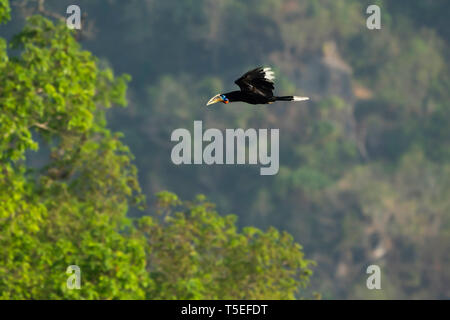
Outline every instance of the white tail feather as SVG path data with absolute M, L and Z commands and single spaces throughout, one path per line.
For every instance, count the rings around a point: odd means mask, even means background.
M 293 101 L 302 101 L 309 100 L 309 97 L 303 97 L 297 96 L 293 96 Z

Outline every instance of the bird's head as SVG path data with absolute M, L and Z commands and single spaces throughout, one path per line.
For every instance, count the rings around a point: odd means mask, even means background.
M 225 94 L 217 94 L 208 101 L 207 106 L 208 106 L 215 103 L 220 102 L 224 103 L 226 104 L 230 102 L 228 98 L 227 98 Z

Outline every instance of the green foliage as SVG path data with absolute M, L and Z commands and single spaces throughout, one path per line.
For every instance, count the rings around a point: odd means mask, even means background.
M 7 22 L 10 18 L 10 11 L 9 0 L 0 0 L 0 24 L 3 23 Z
M 301 246 L 294 242 L 292 236 L 286 233 L 281 233 L 271 227 L 266 233 L 254 227 L 246 227 L 240 233 L 235 225 L 236 217 L 232 215 L 222 217 L 214 210 L 214 206 L 205 200 L 205 196 L 199 196 L 192 202 L 181 202 L 174 194 L 163 192 L 158 194 L 159 206 L 156 216 L 142 218 L 139 223 L 139 228 L 146 236 L 151 252 L 146 259 L 155 286 L 150 292 L 148 298 L 173 299 L 294 299 L 299 288 L 307 285 L 310 272 L 311 261 L 304 259 Z
M 80 296 L 86 298 L 139 297 L 139 287 L 147 285 L 143 263 L 138 263 L 146 255 L 133 234 L 122 234 L 125 216 L 130 202 L 140 202 L 142 197 L 129 150 L 119 140 L 120 135 L 111 133 L 105 126 L 104 109 L 113 103 L 124 104 L 127 76 L 114 78 L 111 71 L 98 69 L 96 61 L 88 52 L 82 50 L 64 25 L 55 26 L 48 20 L 35 16 L 30 18 L 26 27 L 13 41 L 13 47 L 21 50 L 21 56 L 8 59 L 3 47 L 0 80 L 0 103 L 1 109 L 0 146 L 1 180 L 0 197 L 2 264 L 0 271 L 0 290 L 3 298 L 74 298 L 77 293 L 65 290 L 65 270 L 69 264 L 78 264 L 84 272 L 87 290 Z M 40 144 L 48 145 L 50 149 L 45 156 L 49 159 L 45 165 L 33 163 L 29 150 L 37 151 Z

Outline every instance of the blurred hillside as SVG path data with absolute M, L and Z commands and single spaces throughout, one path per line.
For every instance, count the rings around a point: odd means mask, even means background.
M 188 199 L 201 192 L 218 204 L 220 211 L 237 213 L 241 224 L 266 228 L 273 226 L 291 233 L 302 244 L 308 257 L 317 262 L 312 279 L 311 290 L 320 292 L 325 299 L 342 298 L 450 298 L 450 66 L 449 2 L 444 0 L 393 1 L 267 0 L 172 0 L 160 1 L 148 0 L 118 1 L 87 0 L 78 2 L 84 15 L 83 28 L 79 38 L 82 46 L 102 58 L 102 63 L 112 66 L 116 73 L 130 73 L 129 108 L 108 113 L 111 129 L 125 133 L 125 141 L 135 156 L 141 185 L 146 195 L 168 189 Z M 277 176 L 259 176 L 259 169 L 251 166 L 174 166 L 170 159 L 170 133 L 178 127 L 192 129 L 194 120 L 202 120 L 206 128 L 280 128 L 280 170 Z M 232 82 L 248 69 L 259 65 L 272 66 L 277 73 L 276 91 L 281 95 L 293 93 L 312 97 L 308 103 L 249 106 L 240 103 L 206 108 L 205 103 L 214 94 L 236 89 Z M 23 17 L 33 14 L 32 1 L 13 1 L 13 22 L 0 28 L 0 35 L 7 37 L 23 27 Z M 375 293 L 366 289 L 366 267 L 371 264 L 381 265 L 383 290 Z M 365 8 L 374 2 L 381 7 L 382 30 L 367 30 Z M 48 10 L 63 14 L 72 1 L 46 0 Z

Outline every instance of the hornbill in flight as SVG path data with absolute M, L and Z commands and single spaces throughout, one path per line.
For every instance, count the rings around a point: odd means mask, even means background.
M 241 91 L 234 91 L 226 93 L 218 94 L 208 101 L 207 106 L 219 102 L 225 103 L 226 104 L 232 102 L 245 102 L 251 104 L 269 104 L 278 101 L 300 101 L 309 100 L 309 97 L 289 96 L 273 96 L 274 85 L 273 80 L 275 79 L 273 71 L 269 68 L 258 67 L 246 73 L 234 82 L 240 87 Z

